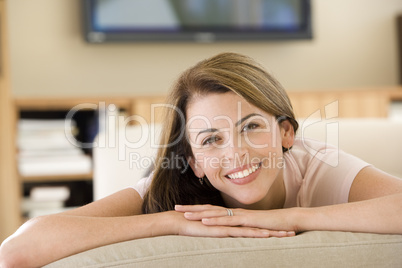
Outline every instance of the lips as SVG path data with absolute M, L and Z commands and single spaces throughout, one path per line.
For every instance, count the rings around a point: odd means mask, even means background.
M 261 166 L 261 162 L 257 164 L 256 164 L 238 171 L 232 172 L 226 175 L 225 177 L 229 178 L 231 180 L 242 179 L 256 172 Z

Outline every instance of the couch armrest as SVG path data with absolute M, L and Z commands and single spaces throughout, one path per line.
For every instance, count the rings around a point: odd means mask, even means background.
M 94 249 L 62 259 L 46 266 L 46 268 L 59 267 L 190 267 L 265 267 L 270 266 L 283 267 L 399 267 L 402 263 L 402 235 L 387 235 L 344 232 L 333 232 L 316 231 L 303 233 L 291 238 L 208 238 L 177 236 L 169 236 L 141 239 L 114 244 Z

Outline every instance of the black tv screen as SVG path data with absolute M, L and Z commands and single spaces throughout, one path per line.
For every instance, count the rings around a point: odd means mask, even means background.
M 311 20 L 311 11 L 310 0 L 83 0 L 84 30 L 86 40 L 91 43 L 116 42 L 126 41 L 130 42 L 143 41 L 195 41 L 199 42 L 277 40 L 292 39 L 312 39 Z

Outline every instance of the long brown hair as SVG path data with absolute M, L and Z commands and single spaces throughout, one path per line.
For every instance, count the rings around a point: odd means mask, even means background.
M 296 132 L 298 127 L 289 98 L 280 83 L 252 59 L 246 56 L 234 53 L 223 53 L 202 61 L 185 71 L 176 82 L 168 98 L 169 109 L 166 110 L 160 145 L 164 145 L 158 152 L 152 182 L 144 198 L 143 207 L 143 213 L 151 213 L 165 211 L 174 209 L 175 204 L 205 204 L 224 205 L 220 193 L 205 178 L 205 183 L 201 184 L 186 161 L 193 156 L 191 148 L 186 136 L 186 113 L 188 105 L 197 96 L 202 96 L 212 93 L 223 93 L 231 91 L 242 97 L 251 104 L 274 116 L 279 120 L 289 120 Z

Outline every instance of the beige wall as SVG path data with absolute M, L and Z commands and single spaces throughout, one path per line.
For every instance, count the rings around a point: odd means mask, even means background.
M 108 44 L 97 45 L 85 43 L 80 31 L 80 0 L 8 0 L 11 54 L 11 65 L 13 93 L 17 96 L 67 96 L 134 95 L 165 94 L 174 80 L 181 71 L 201 59 L 223 51 L 233 51 L 247 54 L 257 59 L 270 71 L 290 90 L 313 89 L 330 89 L 358 87 L 372 87 L 394 85 L 398 83 L 397 43 L 395 17 L 397 13 L 402 13 L 402 0 L 313 0 L 314 39 L 305 41 L 245 43 L 225 43 L 203 44 L 186 43 Z

